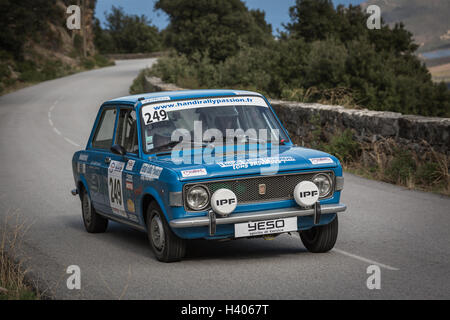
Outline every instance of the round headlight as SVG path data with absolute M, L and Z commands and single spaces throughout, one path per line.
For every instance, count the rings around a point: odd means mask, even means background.
M 318 174 L 314 176 L 312 181 L 316 184 L 319 190 L 319 193 L 320 197 L 324 197 L 328 195 L 331 191 L 332 186 L 332 182 L 330 176 L 326 174 Z
M 189 189 L 189 190 L 187 194 L 186 200 L 189 207 L 194 210 L 201 210 L 207 207 L 207 206 L 209 202 L 209 194 L 205 187 L 201 186 L 196 186 Z

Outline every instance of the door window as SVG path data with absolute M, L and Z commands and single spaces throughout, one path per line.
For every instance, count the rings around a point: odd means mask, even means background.
M 116 109 L 111 108 L 109 109 L 105 109 L 102 114 L 95 134 L 92 143 L 92 147 L 96 149 L 100 149 L 109 150 L 112 145 L 116 115 Z
M 116 137 L 116 141 L 115 143 L 120 145 L 126 149 L 127 153 L 137 154 L 139 150 L 138 140 L 137 125 L 137 121 L 136 114 L 135 110 L 125 108 L 120 110 L 119 116 L 119 120 L 117 128 Z

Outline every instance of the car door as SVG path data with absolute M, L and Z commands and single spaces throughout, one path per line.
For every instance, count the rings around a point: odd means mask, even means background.
M 106 180 L 105 176 L 109 163 L 111 151 L 110 151 L 113 141 L 117 116 L 117 107 L 113 106 L 106 106 L 101 109 L 99 118 L 97 120 L 92 139 L 88 145 L 89 155 L 89 161 L 87 169 L 87 182 L 89 187 L 91 198 L 96 209 L 102 212 L 108 211 L 109 205 L 109 200 L 106 196 L 105 188 L 106 184 Z
M 127 219 L 135 223 L 139 222 L 136 207 L 137 196 L 139 195 L 137 187 L 140 183 L 138 174 L 138 170 L 140 161 L 139 154 L 138 129 L 138 124 L 135 110 L 128 107 L 121 107 L 119 111 L 118 123 L 116 128 L 115 143 L 123 147 L 127 152 L 125 157 L 122 157 L 124 164 L 122 171 L 122 176 L 123 186 L 122 190 L 123 206 Z
M 105 158 L 103 162 L 103 180 L 104 184 L 103 188 L 106 207 L 104 213 L 111 214 L 134 222 L 138 222 L 135 206 L 135 201 L 134 186 L 137 182 L 136 175 L 137 162 L 139 161 L 139 150 L 136 113 L 131 107 L 124 106 L 119 108 L 113 143 L 122 146 L 126 151 L 125 156 L 115 154 L 110 151 L 105 154 Z

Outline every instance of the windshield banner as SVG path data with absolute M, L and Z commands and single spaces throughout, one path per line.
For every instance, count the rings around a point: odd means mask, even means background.
M 209 107 L 242 106 L 255 106 L 268 107 L 265 101 L 262 97 L 253 97 L 238 97 L 216 98 L 197 99 L 176 101 L 171 102 L 159 103 L 149 105 L 142 107 L 142 115 L 145 121 L 145 115 L 152 114 L 156 111 L 161 111 L 163 110 L 167 112 L 190 109 Z

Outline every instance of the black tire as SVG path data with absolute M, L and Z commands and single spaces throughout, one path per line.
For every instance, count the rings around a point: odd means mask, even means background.
M 92 233 L 103 233 L 106 231 L 108 224 L 108 220 L 97 213 L 92 205 L 91 200 L 86 190 L 84 188 L 81 194 L 82 214 L 84 225 L 87 232 Z
M 184 257 L 186 250 L 186 241 L 176 236 L 170 228 L 161 210 L 156 202 L 152 202 L 147 209 L 147 220 L 148 238 L 151 246 L 158 260 L 164 262 L 174 262 L 179 261 Z
M 334 246 L 336 242 L 338 233 L 338 219 L 337 214 L 333 221 L 332 221 L 326 225 L 313 227 L 313 228 L 299 232 L 301 240 L 308 251 L 315 253 L 322 253 L 330 251 Z

